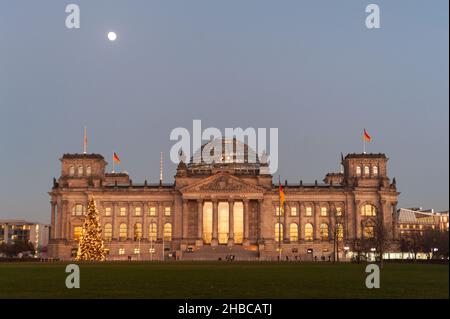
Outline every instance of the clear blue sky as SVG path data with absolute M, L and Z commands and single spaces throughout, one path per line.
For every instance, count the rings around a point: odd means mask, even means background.
M 122 166 L 136 182 L 158 179 L 160 150 L 167 155 L 173 143 L 169 139 L 170 131 L 177 126 L 191 128 L 193 119 L 201 119 L 204 127 L 278 127 L 280 140 L 280 175 L 292 182 L 321 180 L 327 172 L 339 170 L 340 152 L 362 152 L 361 129 L 366 128 L 375 140 L 368 147 L 368 152 L 385 152 L 389 157 L 389 175 L 396 178 L 401 195 L 399 205 L 404 207 L 421 206 L 443 210 L 449 207 L 449 146 L 448 1 L 373 1 L 381 7 L 381 30 L 368 30 L 365 26 L 365 7 L 372 1 L 263 1 L 259 0 L 125 1 L 0 1 L 0 217 L 14 217 L 48 222 L 50 214 L 49 195 L 52 179 L 59 176 L 61 154 L 68 152 L 82 152 L 82 126 L 88 126 L 91 151 L 109 157 L 113 149 L 121 156 Z M 64 9 L 67 3 L 79 3 L 81 10 L 81 29 L 66 30 Z M 166 162 L 165 174 L 170 181 L 175 172 L 174 165 Z M 118 40 L 113 43 L 106 40 L 106 33 L 111 30 L 118 32 Z

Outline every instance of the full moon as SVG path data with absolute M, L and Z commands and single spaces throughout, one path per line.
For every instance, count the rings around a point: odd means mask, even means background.
M 108 39 L 111 41 L 115 41 L 117 38 L 117 34 L 114 32 L 109 32 L 107 35 Z

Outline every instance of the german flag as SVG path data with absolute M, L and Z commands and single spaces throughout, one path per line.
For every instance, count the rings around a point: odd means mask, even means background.
M 113 155 L 113 159 L 115 163 L 120 163 L 121 162 L 117 154 L 114 152 Z
M 280 206 L 283 207 L 284 207 L 285 199 L 285 195 L 283 189 L 281 185 L 281 183 L 279 183 L 279 190 Z
M 371 138 L 372 139 L 370 135 L 367 133 L 366 129 L 364 129 L 363 136 L 364 140 L 368 142 L 371 142 Z

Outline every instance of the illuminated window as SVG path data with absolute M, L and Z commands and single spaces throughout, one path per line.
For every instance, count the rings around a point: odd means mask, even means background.
M 276 216 L 280 216 L 280 208 L 278 205 L 276 208 Z M 281 216 L 285 215 L 284 214 L 284 210 L 282 206 L 281 212 Z
M 328 240 L 329 238 L 329 232 L 328 225 L 326 223 L 322 223 L 320 226 L 320 238 L 323 240 Z
M 307 206 L 306 209 L 305 215 L 308 216 L 312 216 L 312 208 L 311 206 Z
M 305 231 L 304 229 L 305 235 L 305 240 L 310 241 L 314 240 L 313 239 L 313 225 L 311 223 L 307 223 L 305 226 Z
M 339 223 L 337 224 L 336 225 L 336 233 L 338 241 L 342 241 L 344 236 L 344 232 L 343 225 Z
M 170 223 L 166 223 L 164 226 L 164 240 L 168 242 L 172 240 L 172 225 Z
M 212 202 L 205 202 L 203 206 L 203 239 L 206 244 L 210 244 L 212 239 L 212 226 L 213 228 L 212 221 Z
M 81 166 L 78 166 L 78 175 L 81 176 L 83 175 L 83 166 L 79 165 Z
M 111 216 L 112 208 L 110 207 L 106 207 L 105 210 L 105 216 Z
M 69 175 L 71 176 L 75 175 L 75 168 L 72 164 L 72 166 L 70 166 L 69 171 Z
M 376 216 L 376 207 L 374 205 L 368 204 L 366 204 L 361 207 L 361 215 L 364 216 Z
M 127 238 L 127 224 L 123 223 L 121 223 L 119 227 L 119 240 L 121 241 L 125 241 Z
M 74 240 L 78 241 L 80 238 L 82 234 L 82 226 L 75 226 L 73 229 L 73 236 Z
M 156 241 L 157 237 L 157 224 L 155 223 L 151 223 L 149 226 L 149 240 L 154 241 Z
M 327 207 L 321 207 L 321 211 L 320 216 L 327 216 Z
M 369 166 L 365 166 L 364 169 L 364 174 L 365 176 L 369 176 L 370 174 L 370 170 Z
M 91 166 L 87 166 L 86 169 L 86 175 L 89 176 L 91 175 Z
M 156 207 L 152 206 L 150 206 L 149 209 L 149 216 L 156 216 Z
M 110 241 L 112 238 L 112 225 L 110 223 L 106 223 L 104 226 L 104 230 L 103 234 L 104 238 L 106 241 Z
M 336 207 L 336 216 L 342 216 L 342 208 L 340 207 Z
M 140 249 L 138 248 L 134 248 L 134 254 L 140 254 Z
M 361 168 L 362 167 L 358 166 L 356 168 L 356 174 L 357 176 L 361 176 Z
M 378 167 L 377 166 L 373 166 L 372 169 L 373 175 L 376 176 L 378 175 Z
M 243 242 L 244 225 L 243 208 L 243 203 L 241 202 L 235 202 L 234 205 L 233 211 L 234 231 L 234 243 L 237 244 L 242 244 Z
M 135 216 L 141 216 L 141 211 L 142 213 L 141 208 L 141 207 L 135 207 Z
M 363 227 L 363 234 L 364 238 L 373 238 L 374 236 L 374 227 L 370 225 L 367 225 Z
M 123 248 L 119 248 L 119 255 L 124 255 L 125 253 L 125 249 Z
M 134 228 L 134 240 L 137 241 L 141 239 L 142 239 L 142 224 L 140 223 L 135 223 Z
M 76 204 L 73 208 L 72 215 L 78 216 L 82 216 L 85 212 L 84 206 L 81 204 Z
M 291 212 L 291 216 L 297 216 L 297 207 L 293 206 L 295 207 L 291 207 L 290 212 Z
M 165 216 L 170 216 L 171 214 L 171 207 L 165 207 L 165 211 L 164 212 Z
M 290 240 L 291 242 L 295 242 L 298 241 L 298 225 L 295 223 L 291 223 L 290 226 L 290 233 L 289 231 Z
M 283 239 L 283 225 L 279 223 L 276 223 L 275 226 L 275 241 L 278 242 L 282 241 Z
M 127 209 L 125 208 L 127 207 L 120 207 L 120 211 L 119 212 L 120 216 L 126 216 Z
M 229 203 L 227 202 L 219 202 L 218 207 L 218 240 L 220 244 L 225 244 L 228 242 L 229 224 Z

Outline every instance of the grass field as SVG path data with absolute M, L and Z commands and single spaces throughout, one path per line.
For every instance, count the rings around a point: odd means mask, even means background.
M 25 263 L 0 264 L 0 298 L 449 298 L 449 265 L 393 264 L 386 264 L 381 273 L 381 289 L 366 289 L 365 284 L 365 264 L 278 263 L 250 262 L 178 262 L 174 263 L 124 263 L 80 264 L 80 289 L 66 289 L 65 284 L 65 263 L 49 264 Z

